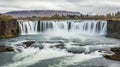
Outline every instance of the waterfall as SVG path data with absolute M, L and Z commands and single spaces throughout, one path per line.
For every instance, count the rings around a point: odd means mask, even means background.
M 18 21 L 19 23 L 20 30 L 22 35 L 30 34 L 34 34 L 37 33 L 38 29 L 37 31 L 38 22 L 36 21 Z
M 54 31 L 59 31 L 72 32 L 80 34 L 84 34 L 87 33 L 92 34 L 105 35 L 107 31 L 107 22 L 105 21 L 99 21 L 91 20 L 77 21 L 73 21 L 67 20 L 69 21 L 65 20 L 67 21 L 39 21 L 41 22 L 33 21 L 29 21 L 19 20 L 18 23 L 19 21 L 20 30 L 22 35 L 32 34 L 36 34 L 41 32 Z

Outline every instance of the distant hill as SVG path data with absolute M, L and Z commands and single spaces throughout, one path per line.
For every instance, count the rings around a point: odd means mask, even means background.
M 22 11 L 13 11 L 5 13 L 4 14 L 13 16 L 14 17 L 30 17 L 35 16 L 39 17 L 48 16 L 52 16 L 57 14 L 58 15 L 66 15 L 64 16 L 69 15 L 78 15 L 78 16 L 82 14 L 79 12 L 68 11 L 56 10 L 24 10 Z

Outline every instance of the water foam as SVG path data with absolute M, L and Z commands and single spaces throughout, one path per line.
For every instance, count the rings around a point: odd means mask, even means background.
M 14 58 L 14 59 L 18 59 L 14 62 L 3 66 L 1 67 L 26 67 L 34 64 L 39 62 L 43 60 L 54 58 L 66 56 L 70 56 L 74 54 L 67 53 L 66 51 L 60 50 L 49 49 L 45 49 L 38 51 L 38 49 L 34 48 L 28 48 L 26 49 L 24 50 L 26 51 L 16 54 Z M 19 59 L 24 58 L 21 60 Z

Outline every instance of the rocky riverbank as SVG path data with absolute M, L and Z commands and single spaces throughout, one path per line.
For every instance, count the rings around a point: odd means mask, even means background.
M 120 47 L 115 47 L 117 48 L 111 48 L 111 51 L 115 53 L 112 55 L 105 55 L 104 57 L 108 59 L 120 61 Z

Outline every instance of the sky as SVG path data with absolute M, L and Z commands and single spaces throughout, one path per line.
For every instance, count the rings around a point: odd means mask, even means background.
M 0 13 L 3 13 L 11 11 L 26 10 L 64 10 L 71 11 L 75 11 L 85 14 L 105 14 L 111 12 L 115 12 L 120 10 L 120 0 L 0 0 Z

